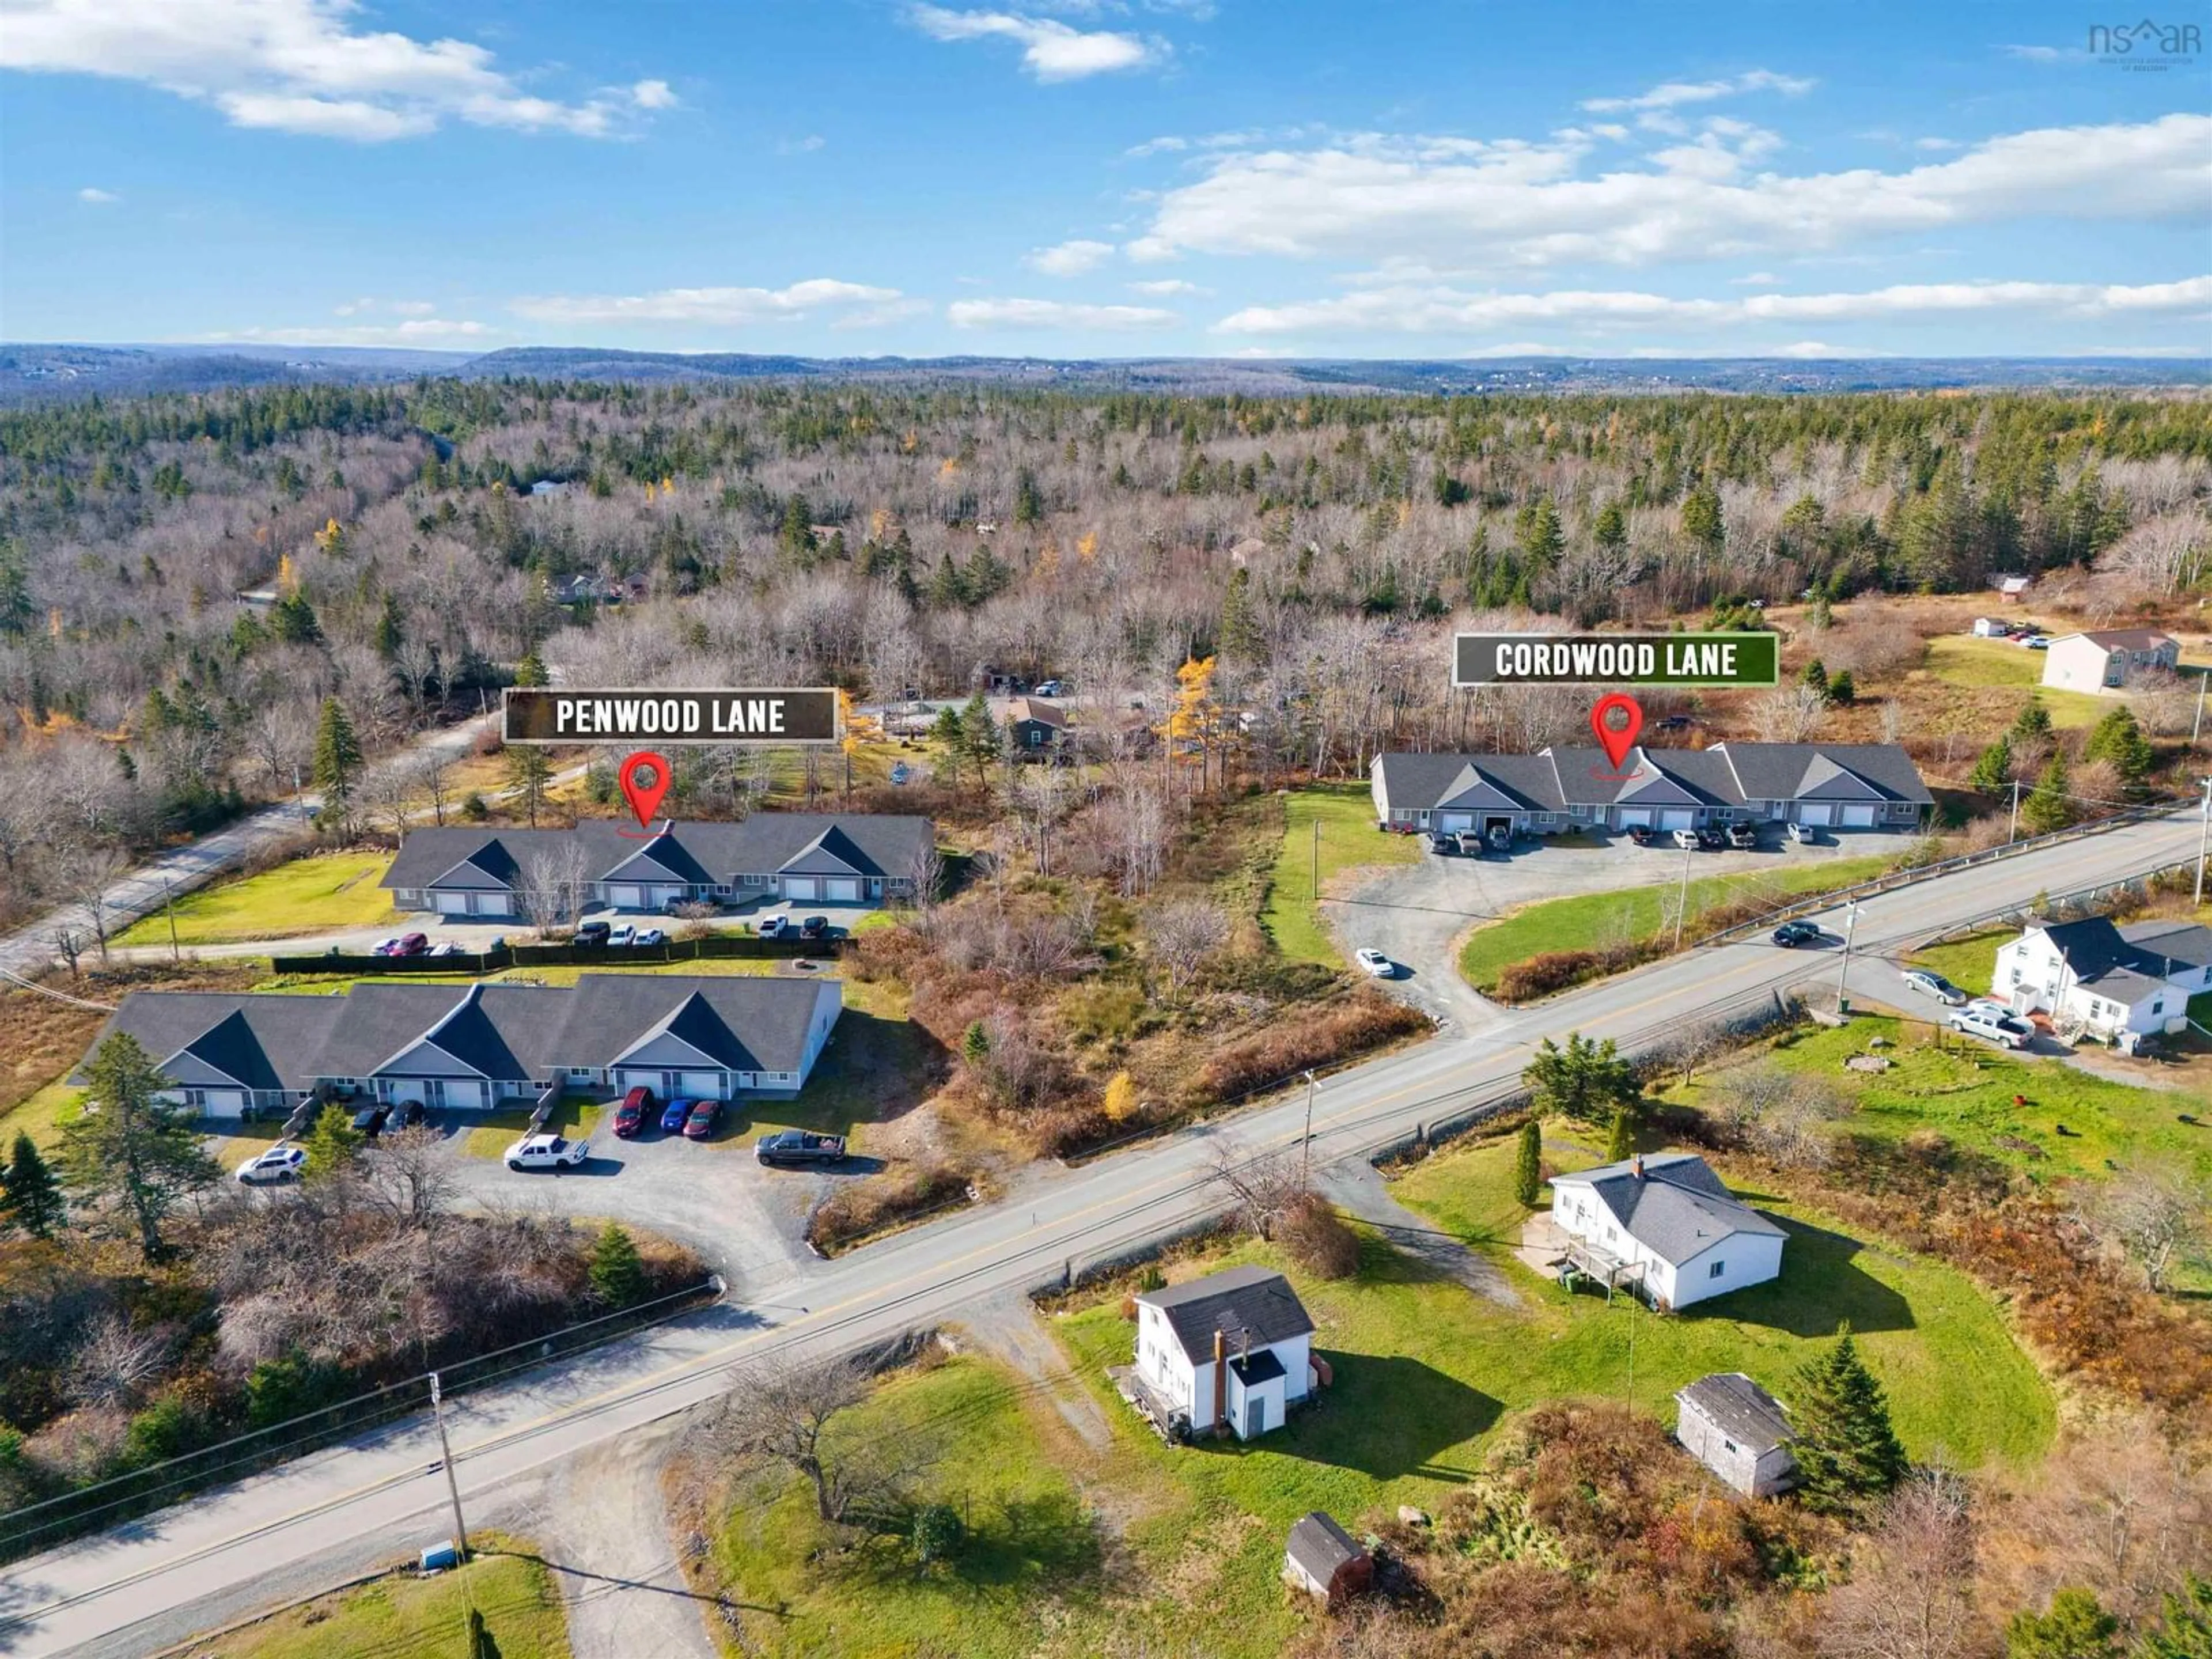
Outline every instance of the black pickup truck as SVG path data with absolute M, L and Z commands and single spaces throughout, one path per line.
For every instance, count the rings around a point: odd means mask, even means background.
M 756 1145 L 757 1161 L 766 1166 L 804 1166 L 839 1163 L 848 1156 L 843 1137 L 797 1130 L 785 1130 L 759 1136 Z

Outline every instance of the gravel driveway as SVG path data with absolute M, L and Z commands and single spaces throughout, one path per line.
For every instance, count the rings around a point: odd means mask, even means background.
M 1347 962 L 1357 948 L 1379 948 L 1399 966 L 1399 975 L 1384 986 L 1443 1024 L 1446 1033 L 1475 1031 L 1501 1018 L 1500 1009 L 1465 984 L 1457 972 L 1457 944 L 1470 929 L 1528 903 L 1565 896 L 1651 885 L 1680 878 L 1686 855 L 1692 878 L 1784 868 L 1814 860 L 1864 855 L 1902 847 L 1899 836 L 1870 832 L 1804 847 L 1776 841 L 1751 850 L 1700 850 L 1687 854 L 1670 846 L 1637 847 L 1623 838 L 1592 846 L 1560 845 L 1524 838 L 1506 860 L 1424 854 L 1417 864 L 1390 866 L 1324 898 L 1325 909 Z

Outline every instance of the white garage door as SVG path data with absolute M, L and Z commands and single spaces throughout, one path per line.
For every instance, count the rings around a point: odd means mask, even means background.
M 830 878 L 826 882 L 825 897 L 830 902 L 858 902 L 861 896 L 861 883 L 858 878 Z
M 457 1108 L 478 1109 L 487 1106 L 487 1085 L 481 1080 L 471 1079 L 453 1079 L 444 1081 L 445 1104 Z
M 1620 822 L 1622 827 L 1649 826 L 1652 823 L 1652 814 L 1650 809 L 1641 808 L 1622 808 L 1620 812 Z
M 1435 815 L 1434 829 L 1441 832 L 1454 833 L 1473 828 L 1472 815 L 1465 812 L 1439 812 Z
M 514 914 L 513 896 L 503 893 L 485 893 L 477 895 L 477 914 L 489 915 L 507 916 Z
M 246 1096 L 242 1091 L 209 1090 L 203 1092 L 202 1113 L 208 1116 L 241 1117 L 246 1103 Z
M 615 884 L 610 888 L 611 902 L 616 908 L 637 909 L 645 908 L 645 894 L 642 887 L 634 884 Z
M 454 915 L 467 914 L 470 896 L 465 892 L 436 891 L 432 895 L 434 910 L 439 914 Z
M 812 877 L 793 877 L 785 878 L 785 892 L 790 901 L 809 901 L 821 898 L 820 878 Z
M 654 886 L 651 890 L 651 902 L 654 908 L 665 908 L 681 902 L 684 896 L 684 888 L 676 885 Z
M 1694 821 L 1694 809 L 1668 809 L 1660 812 L 1658 827 L 1663 830 L 1674 830 L 1692 828 Z
M 1872 827 L 1876 822 L 1876 807 L 1872 805 L 1846 805 L 1843 810 L 1843 824 L 1853 827 Z
M 684 1096 L 694 1098 L 722 1099 L 726 1097 L 726 1073 L 719 1072 L 686 1072 L 680 1074 L 680 1089 Z
M 1796 822 L 1809 826 L 1826 826 L 1833 823 L 1833 806 L 1826 803 L 1806 803 L 1797 808 Z

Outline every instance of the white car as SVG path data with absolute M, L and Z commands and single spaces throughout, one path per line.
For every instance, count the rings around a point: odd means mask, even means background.
M 580 1166 L 589 1157 L 589 1139 L 570 1140 L 556 1133 L 537 1133 L 514 1143 L 505 1151 L 505 1161 L 509 1170 Z
M 1792 821 L 1785 825 L 1784 833 L 1786 839 L 1792 843 L 1803 844 L 1812 844 L 1816 839 L 1816 831 L 1810 826 Z
M 654 927 L 648 927 L 637 930 L 631 943 L 638 946 L 662 945 L 667 944 L 667 936 L 664 930 Z
M 1396 969 L 1391 959 L 1381 951 L 1371 948 L 1363 948 L 1355 952 L 1355 959 L 1360 967 L 1372 977 L 1389 978 L 1395 975 Z
M 778 915 L 763 918 L 757 924 L 757 932 L 760 938 L 779 938 L 791 924 L 788 916 Z
M 1967 1000 L 1965 993 L 1942 975 L 1923 969 L 1909 969 L 1900 975 L 1908 988 L 1953 1007 L 1962 1006 Z
M 453 957 L 469 953 L 465 946 L 458 940 L 449 939 L 439 941 L 432 946 L 428 954 L 436 957 Z
M 251 1185 L 279 1182 L 298 1176 L 306 1161 L 306 1153 L 302 1148 L 280 1144 L 243 1161 L 235 1170 L 235 1178 L 240 1183 Z
M 612 927 L 605 941 L 609 947 L 626 947 L 636 943 L 636 929 L 630 923 Z
M 1692 849 L 1702 845 L 1698 834 L 1694 830 L 1679 829 L 1672 833 L 1673 842 L 1678 848 Z

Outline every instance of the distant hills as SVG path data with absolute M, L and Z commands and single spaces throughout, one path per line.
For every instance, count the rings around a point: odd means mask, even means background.
M 842 382 L 982 381 L 1018 386 L 1193 393 L 1405 392 L 1465 396 L 1494 392 L 1825 392 L 1980 387 L 2072 388 L 2212 386 L 2212 356 L 2192 359 L 2013 357 L 1816 359 L 1524 357 L 1409 361 L 1176 358 L 1077 360 L 969 356 L 818 359 L 776 355 L 662 353 L 579 347 L 517 347 L 483 354 L 337 346 L 0 344 L 0 404 L 306 382 L 386 383 L 428 375 L 476 379 L 512 377 L 657 382 L 769 379 Z

